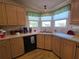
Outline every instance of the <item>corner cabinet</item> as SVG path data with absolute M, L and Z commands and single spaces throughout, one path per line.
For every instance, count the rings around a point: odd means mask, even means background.
M 0 2 L 0 25 L 19 25 L 17 26 L 21 25 L 25 25 L 26 21 L 25 16 L 26 16 L 25 12 L 26 14 L 25 8 L 19 5 L 15 4 L 8 3 L 4 3 Z
M 71 19 L 70 24 L 72 24 L 79 25 L 79 12 L 78 14 L 79 8 L 79 0 L 71 0 Z
M 0 41 L 0 59 L 11 59 L 11 52 L 10 47 L 9 40 L 2 40 L 4 41 Z
M 11 48 L 12 58 L 18 57 L 19 56 L 23 54 L 24 54 L 24 47 L 23 38 L 12 38 L 14 39 L 10 39 L 10 44 Z

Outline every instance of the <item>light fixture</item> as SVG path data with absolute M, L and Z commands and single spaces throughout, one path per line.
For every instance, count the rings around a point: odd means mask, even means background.
M 44 5 L 44 9 L 47 9 L 47 7 L 48 6 Z
M 48 11 L 47 10 L 47 6 L 45 4 L 44 6 L 44 12 Z

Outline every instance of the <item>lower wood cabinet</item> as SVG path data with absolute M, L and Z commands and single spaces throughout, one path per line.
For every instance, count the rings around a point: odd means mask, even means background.
M 59 37 L 53 36 L 52 39 L 52 50 L 57 56 L 61 56 L 60 52 L 61 53 L 60 47 L 61 49 L 61 39 Z
M 10 51 L 11 53 L 10 48 L 9 40 L 3 40 L 5 41 L 0 41 L 0 59 L 11 59 L 11 54 Z
M 76 58 L 74 59 L 79 59 L 79 42 L 77 45 L 76 54 Z
M 37 36 L 37 48 L 41 48 L 44 49 L 44 35 L 42 34 L 43 35 L 40 34 L 38 35 Z
M 10 43 L 11 49 L 12 58 L 14 58 L 23 54 L 24 54 L 24 47 L 23 38 L 12 38 L 14 39 L 10 39 Z
M 70 41 L 64 38 L 59 37 L 55 36 L 51 35 L 53 36 L 49 35 L 42 34 L 44 35 L 41 34 L 39 35 L 37 35 L 37 47 L 40 48 L 50 50 L 52 49 L 53 52 L 62 59 L 79 59 L 79 44 L 76 50 L 76 42 Z
M 65 40 L 63 40 L 63 44 L 62 53 L 62 59 L 75 59 L 76 46 L 76 43 L 71 41 Z
M 45 44 L 45 49 L 50 50 L 51 50 L 51 44 L 52 36 L 50 35 L 45 35 L 45 41 L 44 46 Z

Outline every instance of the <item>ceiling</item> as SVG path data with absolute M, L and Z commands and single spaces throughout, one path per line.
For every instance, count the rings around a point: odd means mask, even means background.
M 13 0 L 16 1 L 18 3 L 22 4 L 29 8 L 28 10 L 32 9 L 37 11 L 40 12 L 48 12 L 60 7 L 65 5 L 69 3 L 69 0 Z M 47 9 L 45 11 L 44 6 L 45 4 L 47 7 Z

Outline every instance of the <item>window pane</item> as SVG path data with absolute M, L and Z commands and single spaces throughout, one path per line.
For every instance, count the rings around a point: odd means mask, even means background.
M 59 21 L 55 21 L 55 27 L 65 27 L 66 25 L 66 20 L 57 20 Z
M 41 20 L 51 20 L 52 19 L 51 16 L 43 16 L 42 15 Z
M 39 17 L 37 16 L 28 16 L 28 19 L 31 20 L 39 20 Z
M 46 21 L 42 22 L 42 27 L 50 27 L 51 25 L 51 21 Z
M 68 18 L 69 11 L 65 11 L 65 12 L 60 13 L 53 16 L 54 21 L 55 20 L 59 20 L 57 19 L 61 20 L 60 19 Z
M 32 27 L 38 27 L 38 22 L 36 21 L 29 21 L 29 26 Z

